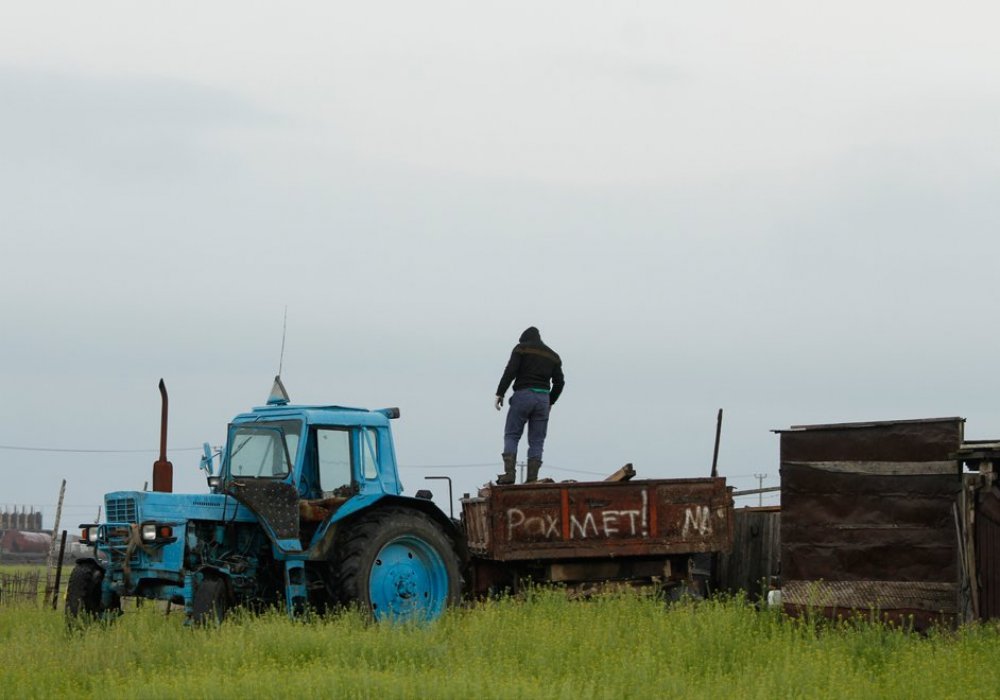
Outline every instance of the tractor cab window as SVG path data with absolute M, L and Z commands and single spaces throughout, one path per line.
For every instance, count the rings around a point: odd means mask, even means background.
M 364 428 L 360 431 L 362 463 L 363 472 L 365 479 L 372 479 L 377 478 L 378 474 L 377 466 L 378 464 L 378 434 L 376 429 L 372 428 Z
M 235 477 L 283 478 L 290 473 L 297 451 L 301 427 L 300 423 L 293 421 L 241 425 L 234 430 L 229 454 L 230 474 Z
M 350 490 L 352 483 L 352 471 L 350 437 L 350 433 L 347 428 L 316 428 L 316 451 L 318 466 L 320 489 L 325 497 L 336 495 L 343 495 Z

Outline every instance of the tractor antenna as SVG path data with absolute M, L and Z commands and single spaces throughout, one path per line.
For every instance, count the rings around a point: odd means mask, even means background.
M 285 342 L 287 326 L 287 304 L 284 309 L 283 327 L 282 336 L 281 351 L 279 359 L 279 367 L 278 376 L 280 376 L 282 372 L 283 362 L 283 358 L 285 347 Z

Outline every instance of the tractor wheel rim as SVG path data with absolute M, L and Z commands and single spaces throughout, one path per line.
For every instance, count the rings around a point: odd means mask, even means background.
M 448 590 L 448 579 L 447 570 L 440 554 L 423 539 L 413 536 L 402 536 L 388 542 L 379 551 L 372 565 L 369 581 L 369 596 L 374 617 L 379 620 L 429 620 L 437 618 L 445 607 Z

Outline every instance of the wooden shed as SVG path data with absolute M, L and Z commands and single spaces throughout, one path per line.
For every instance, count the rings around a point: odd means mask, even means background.
M 877 611 L 884 617 L 909 622 L 920 628 L 935 622 L 950 624 L 967 617 L 965 592 L 969 578 L 963 551 L 962 502 L 963 485 L 962 464 L 957 455 L 963 443 L 964 418 L 953 418 L 796 426 L 779 431 L 781 471 L 781 559 L 782 595 L 786 611 L 795 614 L 807 607 L 821 610 L 831 616 Z

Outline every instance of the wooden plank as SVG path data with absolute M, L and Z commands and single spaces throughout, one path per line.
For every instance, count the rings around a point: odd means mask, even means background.
M 628 481 L 635 477 L 636 473 L 632 463 L 627 463 L 622 467 L 604 480 L 606 481 L 613 482 L 624 481 Z
M 828 472 L 895 476 L 916 475 L 958 474 L 960 470 L 958 461 L 949 460 L 945 461 L 909 462 L 869 461 L 785 461 L 786 465 L 807 467 Z

